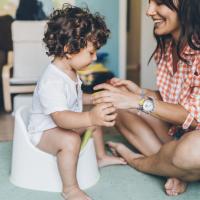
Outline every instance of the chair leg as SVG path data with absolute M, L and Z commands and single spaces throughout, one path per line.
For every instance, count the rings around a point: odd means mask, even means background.
M 12 105 L 11 98 L 11 94 L 8 92 L 4 92 L 4 108 L 6 112 L 8 112 L 12 111 Z
M 8 112 L 12 111 L 11 95 L 10 78 L 10 77 L 12 66 L 11 64 L 7 64 L 3 66 L 2 72 L 2 76 L 3 92 L 4 108 L 6 112 Z M 9 54 L 9 58 L 8 56 L 9 63 L 10 61 L 11 63 L 10 58 L 12 54 L 10 53 Z
M 3 75 L 3 79 L 2 77 L 3 81 L 2 79 L 3 87 L 3 97 L 4 105 L 4 109 L 6 112 L 10 112 L 12 109 L 11 96 L 10 89 L 9 80 L 8 78 L 4 76 L 4 73 Z

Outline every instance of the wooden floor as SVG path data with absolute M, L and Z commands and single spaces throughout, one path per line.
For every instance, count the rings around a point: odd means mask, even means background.
M 0 141 L 8 141 L 12 140 L 13 135 L 14 123 L 14 116 L 13 118 L 12 114 L 8 114 L 1 112 L 0 115 Z

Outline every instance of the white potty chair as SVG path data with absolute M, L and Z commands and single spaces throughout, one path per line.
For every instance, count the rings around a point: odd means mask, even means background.
M 27 130 L 27 127 L 30 107 L 22 107 L 17 110 L 15 117 L 15 123 L 13 143 L 12 158 L 12 162 L 10 180 L 14 185 L 25 188 L 29 189 L 45 191 L 56 192 L 62 192 L 62 184 L 60 176 L 58 170 L 57 166 L 56 157 L 39 150 L 30 142 L 29 137 Z M 81 151 L 79 157 L 77 169 L 77 178 L 79 185 L 81 189 L 86 189 L 94 185 L 98 180 L 100 176 L 97 163 L 94 145 L 92 137 L 87 143 Z

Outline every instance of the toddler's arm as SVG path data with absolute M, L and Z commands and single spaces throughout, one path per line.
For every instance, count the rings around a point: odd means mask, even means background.
M 117 110 L 109 103 L 104 103 L 96 105 L 92 110 L 91 110 L 87 112 L 79 112 L 65 111 L 55 112 L 51 114 L 52 117 L 54 121 L 57 125 L 58 127 L 66 129 L 73 129 L 86 127 L 95 126 L 108 126 L 106 127 L 113 126 L 115 123 L 115 119 L 117 115 L 115 112 Z

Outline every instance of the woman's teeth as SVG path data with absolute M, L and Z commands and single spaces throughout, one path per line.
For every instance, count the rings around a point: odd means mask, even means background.
M 164 23 L 164 20 L 154 20 L 154 23 L 155 27 L 159 27 L 160 25 Z

